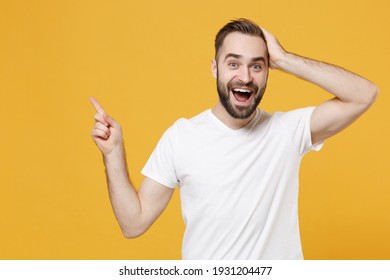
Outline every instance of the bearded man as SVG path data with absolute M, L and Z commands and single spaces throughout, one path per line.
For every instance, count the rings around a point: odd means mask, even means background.
M 128 176 L 120 125 L 105 113 L 95 99 L 91 100 L 97 111 L 92 137 L 103 154 L 107 174 L 110 197 L 116 217 L 126 238 L 132 238 L 140 235 L 147 230 L 163 211 L 177 186 L 180 190 L 183 216 L 186 228 L 183 240 L 182 259 L 303 259 L 298 222 L 298 176 L 301 159 L 308 151 L 320 149 L 324 140 L 343 130 L 367 110 L 375 100 L 378 90 L 373 83 L 357 75 L 336 66 L 295 55 L 284 50 L 273 35 L 249 20 L 239 19 L 230 22 L 218 32 L 215 42 L 216 57 L 212 62 L 212 74 L 216 79 L 219 98 L 216 106 L 190 119 L 180 119 L 165 132 L 142 171 L 145 178 L 137 193 L 132 186 Z M 334 98 L 314 107 L 308 107 L 287 112 L 268 113 L 258 108 L 266 88 L 269 68 L 284 71 L 317 85 L 334 95 Z

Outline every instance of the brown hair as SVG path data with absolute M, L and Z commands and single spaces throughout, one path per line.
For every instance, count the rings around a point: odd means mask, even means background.
M 261 29 L 257 24 L 250 20 L 243 18 L 238 18 L 240 19 L 232 20 L 221 29 L 220 30 L 217 34 L 215 40 L 215 54 L 216 60 L 218 57 L 218 52 L 224 41 L 224 40 L 227 36 L 228 35 L 233 32 L 238 32 L 259 37 L 266 41 L 263 33 Z

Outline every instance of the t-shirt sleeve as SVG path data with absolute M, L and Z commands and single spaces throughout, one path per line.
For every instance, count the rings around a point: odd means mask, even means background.
M 284 113 L 278 113 L 279 118 L 282 123 L 287 131 L 290 135 L 294 144 L 297 145 L 300 154 L 303 155 L 312 150 L 318 151 L 323 147 L 323 142 L 315 145 L 312 144 L 310 124 L 311 117 L 315 107 L 307 107 L 300 109 L 294 110 Z
M 141 172 L 145 176 L 167 187 L 171 188 L 175 188 L 178 182 L 174 166 L 174 161 L 175 135 L 175 128 L 176 127 L 172 126 L 164 133 Z

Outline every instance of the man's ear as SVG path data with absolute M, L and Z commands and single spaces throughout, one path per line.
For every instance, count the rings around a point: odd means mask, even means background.
M 217 78 L 217 64 L 215 60 L 216 59 L 212 59 L 211 68 L 212 72 L 212 76 L 215 78 Z

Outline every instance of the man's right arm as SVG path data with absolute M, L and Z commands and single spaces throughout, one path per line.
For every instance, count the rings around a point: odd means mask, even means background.
M 138 193 L 133 187 L 129 178 L 125 152 L 123 144 L 121 127 L 118 123 L 105 113 L 101 106 L 95 99 L 91 97 L 91 102 L 94 106 L 97 112 L 95 116 L 95 125 L 91 133 L 92 137 L 102 153 L 106 170 L 107 181 L 110 199 L 114 213 L 123 233 L 126 238 L 134 238 L 144 233 L 154 222 L 166 207 L 172 195 L 174 190 L 146 177 L 139 188 Z

